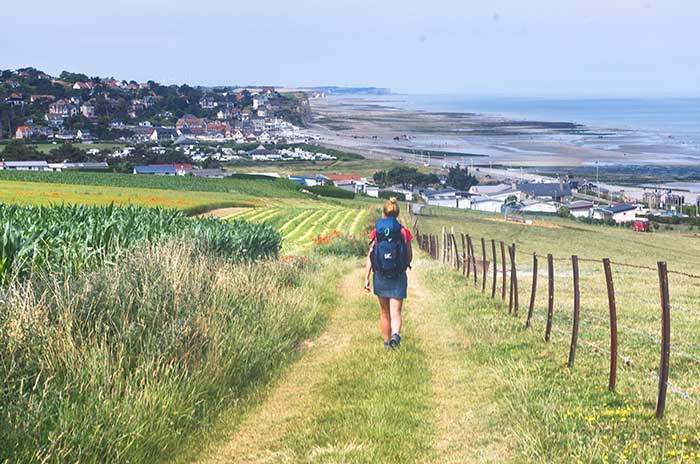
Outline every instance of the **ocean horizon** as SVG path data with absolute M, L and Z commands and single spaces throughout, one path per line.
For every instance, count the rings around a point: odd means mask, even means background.
M 675 139 L 676 143 L 680 142 L 695 145 L 700 144 L 700 97 L 606 98 L 590 98 L 480 97 L 452 94 L 426 95 L 402 94 L 391 94 L 379 97 L 387 104 L 403 109 L 414 111 L 476 113 L 488 116 L 520 120 L 531 120 L 561 122 L 570 122 L 584 125 L 591 129 L 612 129 L 648 132 L 662 137 Z

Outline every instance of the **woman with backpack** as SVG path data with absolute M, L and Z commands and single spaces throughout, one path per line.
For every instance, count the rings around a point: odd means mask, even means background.
M 373 285 L 374 293 L 378 298 L 381 308 L 380 325 L 384 340 L 384 348 L 399 348 L 401 339 L 400 334 L 402 323 L 401 313 L 403 300 L 407 293 L 407 282 L 406 269 L 409 268 L 413 257 L 411 243 L 413 237 L 410 231 L 398 222 L 399 210 L 397 199 L 392 197 L 383 207 L 382 218 L 378 220 L 370 235 L 371 241 L 365 271 L 365 292 L 370 293 L 370 274 L 373 270 Z

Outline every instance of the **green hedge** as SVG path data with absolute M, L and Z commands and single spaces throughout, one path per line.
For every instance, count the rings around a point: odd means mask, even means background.
M 344 199 L 352 199 L 355 197 L 355 193 L 333 186 L 327 186 L 319 186 L 309 187 L 308 190 L 312 193 L 327 197 L 339 198 Z

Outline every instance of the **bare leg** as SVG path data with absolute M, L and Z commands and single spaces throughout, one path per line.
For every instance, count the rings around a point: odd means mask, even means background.
M 380 326 L 382 333 L 384 341 L 388 341 L 391 336 L 391 327 L 392 319 L 390 315 L 390 302 L 389 298 L 382 297 L 378 297 L 381 309 L 380 320 Z
M 389 301 L 390 308 L 391 328 L 391 334 L 400 333 L 402 326 L 402 317 L 401 313 L 403 300 L 399 299 L 391 298 Z

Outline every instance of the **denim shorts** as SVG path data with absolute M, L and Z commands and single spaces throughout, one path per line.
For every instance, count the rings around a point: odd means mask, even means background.
M 406 271 L 397 276 L 392 278 L 382 276 L 382 275 L 375 272 L 373 274 L 373 288 L 374 294 L 380 297 L 399 299 L 404 299 L 407 295 L 407 278 Z

